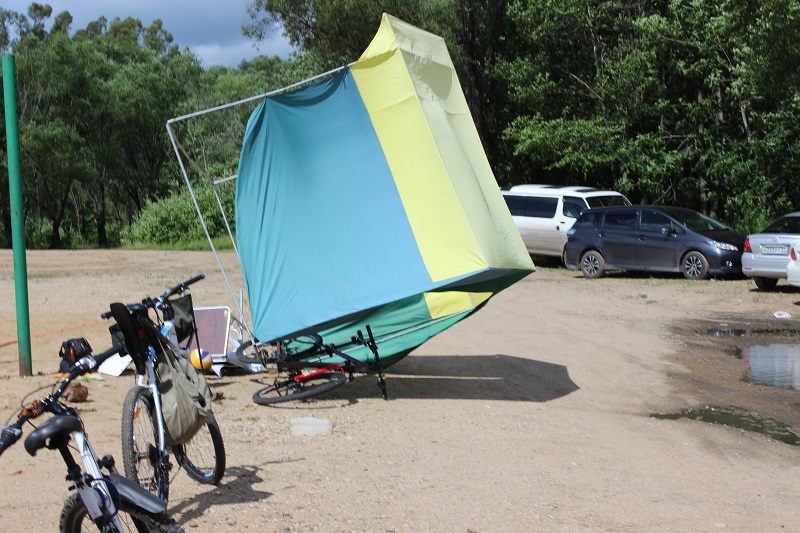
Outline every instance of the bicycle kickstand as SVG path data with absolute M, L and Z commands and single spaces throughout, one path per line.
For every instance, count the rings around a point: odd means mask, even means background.
M 357 342 L 360 344 L 365 345 L 372 351 L 374 358 L 374 362 L 378 375 L 378 384 L 381 390 L 382 394 L 384 400 L 388 400 L 388 395 L 386 385 L 385 376 L 382 370 L 381 361 L 378 354 L 377 344 L 375 340 L 370 326 L 368 324 L 366 328 L 369 339 L 365 339 L 360 329 L 357 332 L 358 338 Z

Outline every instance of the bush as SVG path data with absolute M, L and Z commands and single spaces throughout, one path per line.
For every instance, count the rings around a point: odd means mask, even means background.
M 179 246 L 188 241 L 205 241 L 206 237 L 189 191 L 185 191 L 147 205 L 131 225 L 122 232 L 123 243 L 129 245 L 136 243 Z M 227 236 L 227 230 L 215 196 L 211 188 L 195 189 L 197 201 L 211 237 Z M 222 187 L 219 192 L 221 201 L 232 230 L 235 231 L 234 202 L 235 193 L 233 187 Z

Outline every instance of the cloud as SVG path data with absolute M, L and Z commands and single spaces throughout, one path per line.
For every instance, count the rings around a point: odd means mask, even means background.
M 139 19 L 147 27 L 156 19 L 162 20 L 164 29 L 172 34 L 175 42 L 183 49 L 187 47 L 200 58 L 204 66 L 221 65 L 236 67 L 243 60 L 250 60 L 258 55 L 277 55 L 285 59 L 293 51 L 287 39 L 278 33 L 256 47 L 254 42 L 242 36 L 241 26 L 247 19 L 246 8 L 247 0 L 229 0 L 225 2 L 214 0 L 50 0 L 45 2 L 53 8 L 53 16 L 67 10 L 73 17 L 72 31 L 85 28 L 87 24 L 103 16 L 110 22 L 116 18 L 124 19 L 128 17 Z M 25 13 L 32 0 L 4 0 L 4 9 Z

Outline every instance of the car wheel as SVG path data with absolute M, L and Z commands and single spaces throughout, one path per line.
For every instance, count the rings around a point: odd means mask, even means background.
M 694 280 L 702 280 L 707 278 L 709 274 L 709 268 L 708 261 L 702 253 L 695 251 L 691 251 L 685 255 L 682 261 L 682 272 L 687 279 Z
M 763 290 L 770 290 L 775 288 L 779 280 L 775 278 L 755 277 L 753 279 L 758 289 Z
M 591 250 L 584 253 L 580 261 L 580 268 L 586 278 L 591 279 L 601 278 L 604 274 L 605 261 L 603 257 L 597 250 Z

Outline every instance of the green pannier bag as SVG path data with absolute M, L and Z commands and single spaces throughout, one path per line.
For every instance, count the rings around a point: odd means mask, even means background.
M 204 376 L 196 370 L 189 360 L 173 352 L 167 340 L 161 336 L 161 351 L 157 354 L 156 365 L 158 383 L 161 399 L 167 443 L 171 445 L 186 444 L 203 427 L 211 410 L 212 394 Z

